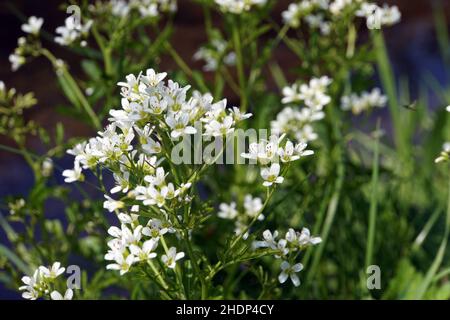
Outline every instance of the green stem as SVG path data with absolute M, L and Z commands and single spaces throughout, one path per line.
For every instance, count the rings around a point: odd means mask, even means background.
M 372 184 L 371 199 L 369 215 L 369 222 L 367 240 L 366 251 L 365 264 L 366 268 L 372 264 L 373 256 L 376 222 L 378 198 L 377 190 L 378 186 L 379 168 L 379 132 L 380 122 L 378 119 L 376 132 L 375 134 L 374 149 L 372 179 Z
M 448 197 L 447 202 L 447 209 L 445 225 L 445 229 L 442 241 L 439 248 L 437 253 L 433 262 L 429 268 L 424 279 L 420 285 L 418 289 L 414 298 L 420 301 L 427 292 L 427 290 L 432 283 L 435 276 L 441 265 L 445 255 L 450 231 L 450 175 L 449 177 Z
M 204 92 L 208 92 L 210 91 L 204 82 L 197 77 L 195 76 L 193 71 L 176 51 L 169 42 L 165 42 L 165 47 L 168 52 L 177 64 L 188 77 L 193 79 L 196 83 L 199 88 L 200 89 Z
M 233 40 L 234 48 L 236 55 L 236 64 L 239 82 L 240 89 L 240 93 L 241 103 L 240 108 L 244 113 L 247 109 L 248 100 L 247 96 L 246 83 L 244 65 L 240 36 L 239 29 L 239 24 L 237 20 L 233 25 Z
M 208 295 L 208 286 L 197 263 L 197 259 L 195 258 L 193 249 L 192 248 L 191 240 L 189 239 L 189 235 L 186 229 L 185 234 L 185 240 L 188 253 L 189 256 L 195 272 L 200 282 L 201 286 L 201 299 L 203 300 L 207 299 Z
M 61 76 L 66 80 L 70 88 L 75 95 L 87 114 L 90 118 L 96 130 L 101 130 L 102 127 L 100 121 L 84 95 L 74 79 L 70 74 L 65 66 L 59 66 L 56 58 L 51 52 L 46 49 L 42 49 L 41 51 L 44 56 L 48 58 L 55 68 L 56 68 L 61 72 Z

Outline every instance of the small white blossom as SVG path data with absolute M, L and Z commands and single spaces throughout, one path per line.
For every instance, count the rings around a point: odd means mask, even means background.
M 167 255 L 163 255 L 161 258 L 162 262 L 169 268 L 174 269 L 176 265 L 176 261 L 180 260 L 181 259 L 185 256 L 184 252 L 178 252 L 177 254 L 177 251 L 175 247 L 171 247 L 168 251 Z
M 61 263 L 60 262 L 56 262 L 49 268 L 43 266 L 39 267 L 39 269 L 43 276 L 47 278 L 54 279 L 56 278 L 63 273 L 64 273 L 65 269 L 64 267 L 61 267 Z
M 121 209 L 125 206 L 124 202 L 115 200 L 110 197 L 106 195 L 105 194 L 106 201 L 104 201 L 103 206 L 103 208 L 107 209 L 109 212 L 113 212 L 117 210 Z
M 130 245 L 129 249 L 131 253 L 141 261 L 146 261 L 154 258 L 158 255 L 154 252 L 153 252 L 156 248 L 158 244 L 158 242 L 153 239 L 151 239 L 144 242 L 141 247 L 134 244 Z
M 72 300 L 73 296 L 73 290 L 69 288 L 68 288 L 63 296 L 57 291 L 56 290 L 51 293 L 51 299 L 54 300 Z
M 35 35 L 38 35 L 43 24 L 44 20 L 43 18 L 38 18 L 34 16 L 30 16 L 32 17 L 29 17 L 27 23 L 23 24 L 21 27 L 22 31 Z
M 252 7 L 253 6 L 261 6 L 265 4 L 266 4 L 267 0 L 215 0 L 216 4 L 218 4 L 223 11 L 235 14 L 241 14 L 246 11 L 249 11 Z
M 274 163 L 268 168 L 262 168 L 261 171 L 261 177 L 265 180 L 263 184 L 265 187 L 269 187 L 273 185 L 274 184 L 279 184 L 283 183 L 284 179 L 282 176 L 279 176 L 280 172 L 280 166 L 278 163 Z
M 78 161 L 75 161 L 74 164 L 74 169 L 70 170 L 64 170 L 62 174 L 65 178 L 64 181 L 67 183 L 71 183 L 77 181 L 81 181 L 85 178 L 84 177 L 82 173 L 82 170 Z
M 129 271 L 131 266 L 139 260 L 134 255 L 130 254 L 125 258 L 123 254 L 117 253 L 114 258 L 115 263 L 109 264 L 106 267 L 107 270 L 118 270 L 121 276 Z
M 236 203 L 234 202 L 230 203 L 232 204 L 221 203 L 219 207 L 220 211 L 219 210 L 218 215 L 220 218 L 227 219 L 233 219 L 238 215 L 238 211 L 236 209 Z
M 289 277 L 296 288 L 300 285 L 300 281 L 296 273 L 300 272 L 303 268 L 303 266 L 300 262 L 294 265 L 289 264 L 289 262 L 285 261 L 283 261 L 281 265 L 281 270 L 282 270 L 278 278 L 279 282 L 283 284 L 284 283 L 286 282 Z

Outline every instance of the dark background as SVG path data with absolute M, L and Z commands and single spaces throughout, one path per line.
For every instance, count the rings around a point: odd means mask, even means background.
M 3 80 L 8 88 L 14 87 L 21 93 L 33 91 L 40 102 L 25 115 L 45 126 L 52 126 L 58 121 L 63 121 L 67 136 L 92 135 L 90 129 L 76 121 L 60 116 L 54 109 L 56 105 L 64 103 L 65 100 L 57 88 L 52 68 L 46 60 L 41 58 L 20 68 L 17 72 L 11 72 L 8 56 L 12 53 L 17 44 L 17 38 L 24 34 L 19 30 L 22 23 L 17 15 L 11 12 L 7 2 L 13 3 L 16 8 L 26 16 L 34 15 L 45 19 L 43 29 L 53 34 L 56 27 L 63 24 L 66 14 L 60 7 L 63 1 L 49 0 L 44 1 L 28 0 L 18 0 L 10 1 L 0 0 L 0 80 Z M 417 89 L 427 73 L 433 74 L 442 85 L 449 85 L 450 81 L 441 58 L 435 32 L 432 7 L 435 1 L 421 0 L 387 0 L 378 2 L 397 5 L 402 13 L 402 23 L 385 30 L 386 40 L 397 77 L 406 76 L 410 79 L 411 89 Z M 195 68 L 201 68 L 201 63 L 193 63 L 192 58 L 195 51 L 206 41 L 201 11 L 191 0 L 178 0 L 179 8 L 176 18 L 176 32 L 171 42 L 184 59 Z M 31 172 L 21 158 L 12 154 L 0 151 L 0 199 L 7 195 L 24 195 L 33 184 Z M 286 47 L 280 46 L 276 53 L 276 59 L 285 71 L 298 63 Z M 76 75 L 79 71 L 76 58 L 57 45 L 46 42 L 47 46 L 59 57 L 67 61 Z M 279 0 L 273 18 L 279 20 L 282 12 L 292 0 Z M 167 70 L 177 68 L 171 60 L 164 58 L 158 70 Z M 5 290 L 0 283 L 0 298 L 18 298 L 18 294 Z M 441 0 L 448 21 L 450 21 L 450 0 Z M 38 141 L 31 141 L 29 148 L 39 151 Z M 430 107 L 438 107 L 436 98 L 431 96 Z M 0 230 L 0 242 L 5 243 L 4 232 Z M 0 144 L 9 144 L 11 143 L 0 136 Z M 238 102 L 234 96 L 230 95 L 231 102 Z M 71 166 L 68 161 L 65 166 Z

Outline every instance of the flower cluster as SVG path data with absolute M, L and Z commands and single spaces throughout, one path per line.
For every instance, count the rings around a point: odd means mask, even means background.
M 301 23 L 301 19 L 304 19 L 310 28 L 315 29 L 319 29 L 322 34 L 326 35 L 330 33 L 331 23 L 325 20 L 325 14 L 321 12 L 315 14 L 314 11 L 316 9 L 326 10 L 329 4 L 327 0 L 306 0 L 298 3 L 292 3 L 289 5 L 287 10 L 282 12 L 282 16 L 284 23 L 288 25 L 293 28 L 298 28 Z
M 357 16 L 366 18 L 367 26 L 370 28 L 374 29 L 374 28 L 378 29 L 384 26 L 391 26 L 400 22 L 401 18 L 401 14 L 397 6 L 390 7 L 386 4 L 382 7 L 378 6 L 377 4 L 364 2 L 356 13 Z
M 195 126 L 197 120 L 204 124 L 203 136 L 222 136 L 232 132 L 236 123 L 249 117 L 249 114 L 242 115 L 237 108 L 227 109 L 226 99 L 213 104 L 213 97 L 209 94 L 203 95 L 195 91 L 190 99 L 187 95 L 190 86 L 183 87 L 169 79 L 167 86 L 163 81 L 167 73 L 157 73 L 152 69 L 148 69 L 145 75 L 141 74 L 137 77 L 131 74 L 126 77 L 127 81 L 117 83 L 122 89 L 122 110 L 110 110 L 111 124 L 99 136 L 77 146 L 68 152 L 76 157 L 73 170 L 66 170 L 63 174 L 66 178 L 66 182 L 73 182 L 82 179 L 82 169 L 88 169 L 100 165 L 120 169 L 116 173 L 118 183 L 122 184 L 128 180 L 130 167 L 138 169 L 144 174 L 144 181 L 148 182 L 151 187 L 165 187 L 172 188 L 171 184 L 166 186 L 160 178 L 149 177 L 155 172 L 164 174 L 163 168 L 157 169 L 158 163 L 153 155 L 161 153 L 164 140 L 171 148 L 172 142 L 166 140 L 177 140 L 181 137 L 197 133 Z M 142 193 L 142 188 L 137 188 L 137 194 Z M 138 143 L 137 147 L 133 146 L 133 142 Z
M 25 299 L 34 300 L 45 296 L 49 296 L 53 300 L 71 300 L 73 297 L 73 291 L 71 288 L 67 288 L 65 292 L 64 296 L 55 289 L 56 285 L 56 280 L 60 275 L 64 273 L 65 268 L 61 266 L 60 262 L 55 262 L 49 267 L 41 266 L 37 268 L 34 272 L 32 276 L 26 276 L 22 277 L 22 282 L 25 284 L 18 289 L 24 291 L 21 296 Z
M 175 12 L 177 9 L 177 0 L 133 0 L 129 1 L 121 0 L 110 0 L 109 4 L 111 12 L 114 16 L 120 17 L 124 17 L 130 14 L 131 10 L 137 10 L 143 18 L 151 17 L 155 17 L 159 16 L 160 12 Z
M 115 184 L 110 193 L 123 195 L 118 201 L 105 194 L 104 208 L 111 212 L 115 212 L 122 224 L 121 228 L 113 227 L 108 232 L 115 238 L 108 243 L 110 250 L 104 258 L 115 261 L 107 268 L 118 270 L 124 275 L 132 265 L 155 257 L 154 251 L 165 232 L 176 233 L 181 217 L 174 213 L 192 199 L 188 194 L 192 183 L 191 179 L 178 177 L 176 170 L 168 170 L 163 166 L 171 163 L 170 152 L 176 140 L 198 133 L 206 137 L 220 137 L 233 132 L 235 124 L 251 115 L 239 113 L 239 108 L 227 109 L 225 99 L 214 104 L 212 95 L 195 92 L 188 97 L 189 86 L 183 87 L 171 80 L 165 83 L 166 73 L 157 73 L 152 69 L 148 69 L 145 74 L 128 75 L 125 82 L 120 82 L 122 110 L 110 110 L 110 123 L 105 130 L 87 142 L 80 143 L 67 152 L 75 157 L 74 168 L 63 172 L 66 183 L 84 180 L 83 170 L 92 169 L 96 167 L 107 168 L 113 173 Z M 174 247 L 169 249 L 163 242 L 165 253 L 161 258 L 168 268 L 173 268 L 176 261 L 184 255 Z M 197 121 L 203 124 L 202 132 L 198 132 Z
M 184 257 L 184 252 L 177 252 L 176 247 L 167 248 L 163 236 L 167 233 L 174 233 L 175 231 L 169 224 L 158 219 L 150 219 L 145 227 L 139 224 L 138 218 L 138 214 L 131 214 L 119 213 L 118 217 L 122 223 L 121 228 L 113 226 L 109 228 L 108 233 L 114 238 L 108 242 L 109 251 L 105 256 L 105 260 L 112 261 L 112 263 L 107 265 L 107 270 L 117 270 L 122 275 L 128 272 L 133 265 L 140 263 L 151 264 L 150 260 L 157 257 L 156 250 L 160 241 L 162 241 L 165 251 L 160 260 L 169 268 L 174 269 L 177 261 Z
M 266 4 L 268 0 L 215 0 L 216 4 L 219 5 L 222 11 L 231 13 L 236 14 L 241 14 L 246 11 L 248 11 L 254 6 L 262 6 Z
M 249 194 L 247 194 L 244 199 L 243 207 L 242 210 L 238 210 L 235 202 L 231 202 L 230 204 L 224 203 L 220 203 L 219 209 L 218 216 L 223 219 L 235 220 L 235 228 L 234 230 L 236 235 L 241 235 L 244 231 L 243 238 L 247 239 L 249 234 L 248 227 L 251 222 L 256 219 L 260 221 L 264 220 L 264 215 L 261 213 L 264 207 L 263 203 L 261 199 L 257 197 L 253 197 Z
M 286 232 L 285 238 L 277 239 L 279 234 L 278 231 L 271 232 L 270 230 L 265 230 L 263 233 L 263 241 L 254 241 L 253 246 L 255 250 L 262 249 L 269 249 L 274 251 L 274 257 L 283 260 L 281 264 L 281 272 L 278 278 L 280 283 L 285 283 L 289 277 L 294 285 L 295 286 L 300 286 L 300 281 L 296 273 L 300 272 L 303 268 L 303 264 L 294 262 L 299 253 L 312 245 L 317 245 L 322 241 L 320 237 L 311 236 L 309 229 L 303 228 L 300 233 L 291 228 Z
M 20 198 L 13 202 L 8 203 L 9 213 L 12 215 L 14 215 L 21 211 L 25 206 L 26 204 L 25 200 L 22 198 Z
M 283 22 L 293 28 L 297 28 L 300 26 L 302 19 L 307 23 L 310 28 L 315 29 L 319 29 L 323 35 L 328 35 L 332 29 L 332 25 L 343 13 L 350 14 L 355 17 L 361 17 L 366 18 L 368 28 L 380 28 L 383 26 L 390 26 L 399 22 L 401 18 L 401 14 L 397 6 L 390 7 L 385 4 L 382 8 L 376 4 L 369 1 L 359 0 L 304 0 L 299 2 L 290 4 L 287 10 L 282 13 Z
M 381 94 L 380 89 L 376 88 L 369 92 L 364 92 L 359 95 L 357 94 L 352 94 L 348 96 L 343 96 L 341 99 L 341 109 L 345 111 L 350 111 L 354 114 L 357 115 L 376 107 L 380 108 L 385 107 L 387 101 L 387 97 Z
M 93 23 L 93 21 L 89 20 L 84 24 L 82 24 L 76 20 L 75 16 L 71 16 L 65 19 L 65 26 L 60 26 L 56 28 L 56 33 L 59 35 L 53 40 L 57 43 L 63 46 L 69 46 L 73 44 L 83 38 L 86 38 Z M 80 42 L 81 46 L 85 46 L 86 42 L 83 40 Z
M 22 24 L 21 28 L 23 32 L 28 33 L 28 38 L 24 37 L 20 37 L 18 40 L 18 45 L 12 54 L 9 55 L 9 62 L 11 63 L 11 67 L 12 71 L 17 71 L 21 66 L 25 64 L 28 56 L 33 55 L 33 48 L 35 44 L 36 40 L 39 35 L 42 26 L 44 22 L 43 18 L 39 18 L 34 16 L 28 18 L 26 23 Z
M 227 52 L 227 43 L 222 39 L 213 39 L 210 44 L 206 46 L 202 46 L 194 55 L 194 60 L 204 60 L 206 63 L 202 70 L 207 71 L 216 71 L 222 63 L 227 66 L 233 66 L 236 62 L 236 56 L 235 52 Z
M 280 136 L 272 135 L 268 140 L 262 139 L 258 142 L 251 143 L 249 146 L 249 153 L 241 153 L 241 157 L 248 159 L 261 166 L 260 174 L 264 181 L 262 186 L 269 187 L 274 185 L 283 183 L 284 179 L 281 164 L 284 165 L 294 161 L 298 160 L 302 157 L 312 155 L 314 152 L 310 150 L 306 150 L 307 143 L 301 142 L 295 145 L 292 141 L 286 139 L 286 142 L 283 142 L 285 135 Z
M 298 85 L 297 83 L 283 89 L 283 96 L 282 103 L 289 105 L 277 115 L 276 120 L 271 122 L 271 129 L 273 134 L 286 134 L 299 142 L 303 141 L 308 142 L 317 139 L 317 134 L 313 131 L 312 123 L 323 119 L 325 115 L 322 109 L 331 102 L 331 98 L 327 92 L 327 87 L 333 82 L 329 77 L 324 76 L 320 78 L 314 78 L 307 84 Z M 299 109 L 298 106 L 303 103 L 306 107 Z

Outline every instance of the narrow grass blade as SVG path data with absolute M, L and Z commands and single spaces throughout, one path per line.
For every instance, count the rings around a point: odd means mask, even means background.
M 378 196 L 377 189 L 378 191 L 379 171 L 379 140 L 380 120 L 378 120 L 375 134 L 374 149 L 373 163 L 372 174 L 372 188 L 370 205 L 369 214 L 368 233 L 367 238 L 366 249 L 365 264 L 366 268 L 372 264 L 374 251 L 375 234 L 378 202 Z

